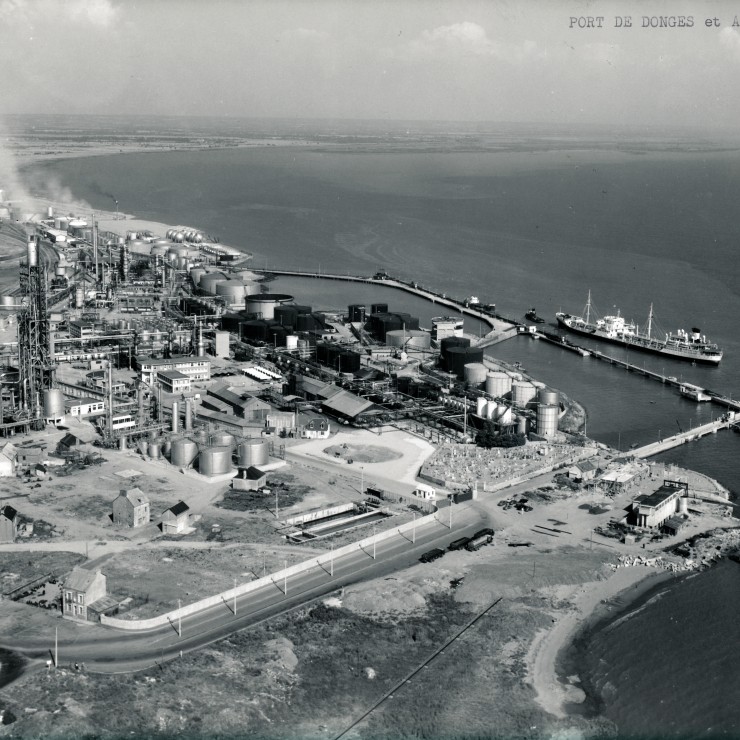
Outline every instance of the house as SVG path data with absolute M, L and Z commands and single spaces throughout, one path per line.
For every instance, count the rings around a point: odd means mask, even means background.
M 174 534 L 181 533 L 189 528 L 189 505 L 181 501 L 168 509 L 162 514 L 161 523 L 161 529 L 164 534 Z
M 567 474 L 570 479 L 580 483 L 591 481 L 598 475 L 599 471 L 598 465 L 591 460 L 586 460 L 575 465 L 568 469 Z
M 0 477 L 13 477 L 15 474 L 15 464 L 17 452 L 15 447 L 11 442 L 4 445 L 0 451 Z
M 150 503 L 148 498 L 138 487 L 126 490 L 121 490 L 118 497 L 114 500 L 112 505 L 113 513 L 113 523 L 119 526 L 136 527 L 143 526 L 149 523 L 150 519 Z
M 57 452 L 61 454 L 68 452 L 80 445 L 84 444 L 84 442 L 71 433 L 67 433 L 57 444 Z
M 232 490 L 249 490 L 253 491 L 264 487 L 267 480 L 267 473 L 254 466 L 240 469 L 238 475 L 232 479 Z
M 82 397 L 71 401 L 67 401 L 65 405 L 71 416 L 76 417 L 94 416 L 104 414 L 106 405 L 103 399 L 91 397 Z
M 94 604 L 105 597 L 107 593 L 106 577 L 99 570 L 93 571 L 79 567 L 75 567 L 64 581 L 62 588 L 63 617 L 81 622 L 92 621 L 97 618 L 97 613 L 88 612 Z
M 18 512 L 11 505 L 4 505 L 0 510 L 0 543 L 10 543 L 14 542 L 18 534 L 19 518 Z
M 330 435 L 330 424 L 328 419 L 320 414 L 309 412 L 301 412 L 298 417 L 297 427 L 301 438 L 306 439 L 327 439 Z
M 417 483 L 415 489 L 414 494 L 418 497 L 425 500 L 434 500 L 436 497 L 436 490 L 432 487 L 422 483 Z

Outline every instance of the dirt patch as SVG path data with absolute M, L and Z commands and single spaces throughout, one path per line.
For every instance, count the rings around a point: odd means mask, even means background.
M 377 463 L 400 459 L 403 455 L 399 452 L 390 448 L 373 445 L 358 445 L 346 443 L 325 448 L 323 452 L 328 455 L 337 459 L 342 459 L 356 463 Z

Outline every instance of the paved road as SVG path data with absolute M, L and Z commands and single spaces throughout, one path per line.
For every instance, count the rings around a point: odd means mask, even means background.
M 304 573 L 289 577 L 286 583 L 278 581 L 236 599 L 236 613 L 233 602 L 215 606 L 171 624 L 143 632 L 128 632 L 106 628 L 80 629 L 76 639 L 59 643 L 59 665 L 84 662 L 87 670 L 108 673 L 127 672 L 143 669 L 223 638 L 239 630 L 306 603 L 350 583 L 372 578 L 404 568 L 416 562 L 421 553 L 435 546 L 444 547 L 457 537 L 471 534 L 486 523 L 484 516 L 475 506 L 454 507 L 452 531 L 445 523 L 434 521 L 419 527 L 414 534 L 406 533 L 378 542 L 373 556 L 372 546 L 352 552 L 335 559 L 332 572 L 331 564 L 317 565 Z M 23 640 L 2 639 L 0 647 L 17 652 L 32 660 L 38 668 L 53 655 L 53 635 L 50 624 L 49 636 L 43 639 Z

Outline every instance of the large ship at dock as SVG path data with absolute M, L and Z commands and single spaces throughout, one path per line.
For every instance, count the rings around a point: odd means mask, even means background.
M 590 291 L 583 317 L 560 312 L 555 314 L 558 324 L 567 330 L 595 338 L 619 344 L 626 347 L 668 356 L 673 358 L 716 365 L 722 360 L 723 352 L 717 345 L 710 342 L 703 336 L 698 328 L 692 328 L 690 332 L 681 329 L 674 333 L 653 334 L 653 309 L 651 304 L 646 332 L 641 332 L 639 326 L 621 316 L 619 311 L 614 315 L 598 318 L 593 310 Z

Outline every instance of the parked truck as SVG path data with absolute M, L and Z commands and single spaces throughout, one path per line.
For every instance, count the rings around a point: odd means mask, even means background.
M 492 542 L 493 538 L 490 534 L 482 534 L 475 536 L 465 545 L 465 549 L 469 551 L 477 551 L 482 547 Z

